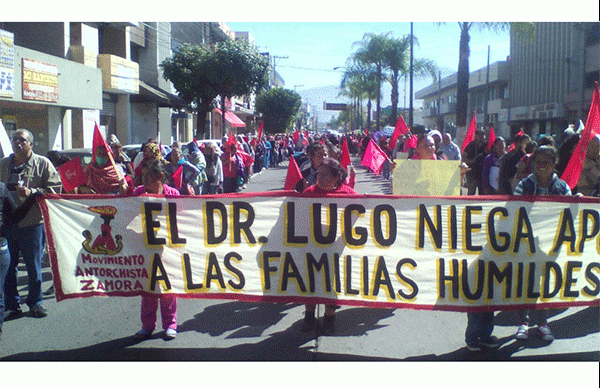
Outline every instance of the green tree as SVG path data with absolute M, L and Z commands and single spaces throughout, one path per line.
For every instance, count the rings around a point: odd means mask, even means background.
M 292 90 L 277 87 L 269 90 L 258 95 L 256 101 L 256 110 L 263 115 L 264 132 L 273 134 L 285 131 L 292 128 L 301 105 L 301 96 L 296 92 Z
M 411 35 L 406 35 L 400 38 L 389 38 L 385 48 L 385 66 L 389 69 L 390 73 L 388 79 L 391 85 L 391 112 L 388 121 L 390 125 L 394 125 L 398 117 L 397 109 L 399 98 L 399 83 L 401 78 L 410 73 L 410 45 Z M 431 76 L 435 81 L 438 69 L 436 65 L 432 60 L 426 59 L 413 59 L 413 75 L 416 79 Z M 413 44 L 418 44 L 417 38 L 413 37 Z
M 212 65 L 207 75 L 210 80 L 210 84 L 214 86 L 215 90 L 221 98 L 222 116 L 222 124 L 224 129 L 225 119 L 225 99 L 248 94 L 257 93 L 265 89 L 269 84 L 270 65 L 268 57 L 260 53 L 253 47 L 241 42 L 229 40 L 218 43 L 212 47 L 212 53 L 211 57 Z
M 370 64 L 374 66 L 376 75 L 377 85 L 376 110 L 377 114 L 376 121 L 376 129 L 379 130 L 381 126 L 380 124 L 381 114 L 381 85 L 385 75 L 385 55 L 390 33 L 389 32 L 385 34 L 366 33 L 361 41 L 355 42 L 352 46 L 358 46 L 357 51 L 353 54 L 353 58 L 364 64 Z
M 218 95 L 216 85 L 212 84 L 211 79 L 207 76 L 213 64 L 211 57 L 211 53 L 207 48 L 188 44 L 184 44 L 171 56 L 167 58 L 159 65 L 163 71 L 163 77 L 167 80 L 173 83 L 179 97 L 197 113 L 197 137 L 203 138 L 206 132 L 206 116 L 211 111 L 215 104 L 215 100 Z
M 370 129 L 371 117 L 371 101 L 377 98 L 378 92 L 377 70 L 373 65 L 362 63 L 361 61 L 351 58 L 343 74 L 340 86 L 342 90 L 346 90 L 345 94 L 358 98 L 360 107 L 363 104 L 359 102 L 364 99 L 367 99 L 367 128 Z M 362 118 L 362 113 L 358 113 L 358 117 Z

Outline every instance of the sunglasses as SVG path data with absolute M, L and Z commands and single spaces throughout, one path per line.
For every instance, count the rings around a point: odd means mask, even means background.
M 16 143 L 16 142 L 23 143 L 28 142 L 28 140 L 22 137 L 15 137 L 11 140 Z

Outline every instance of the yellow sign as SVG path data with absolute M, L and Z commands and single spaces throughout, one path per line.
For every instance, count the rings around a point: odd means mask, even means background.
M 399 159 L 395 159 L 396 166 L 393 172 L 393 182 L 392 187 L 394 195 L 438 196 L 460 196 L 460 161 L 421 160 Z

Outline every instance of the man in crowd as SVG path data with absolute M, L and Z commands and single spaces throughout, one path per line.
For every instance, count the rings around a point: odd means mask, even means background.
M 35 204 L 21 222 L 17 225 L 11 225 L 7 231 L 7 236 L 11 260 L 5 283 L 5 300 L 6 310 L 11 310 L 10 318 L 17 318 L 23 314 L 20 307 L 20 299 L 17 288 L 17 267 L 20 253 L 25 263 L 28 275 L 28 297 L 26 302 L 29 307 L 31 316 L 38 318 L 46 317 L 47 313 L 42 304 L 42 271 L 41 264 L 45 241 L 43 220 L 39 206 Z M 46 157 L 35 154 L 32 149 L 34 139 L 31 131 L 20 129 L 13 134 L 12 142 L 14 153 L 0 161 L 0 179 L 7 187 L 18 205 L 24 202 L 27 197 L 36 192 L 48 193 L 59 192 L 61 185 L 60 178 L 54 166 Z
M 461 155 L 460 148 L 453 142 L 450 133 L 444 133 L 442 138 L 442 142 L 440 145 L 440 149 L 444 154 L 448 160 L 461 160 Z
M 466 177 L 468 189 L 468 195 L 475 195 L 477 193 L 481 194 L 481 180 L 483 161 L 486 155 L 485 131 L 481 129 L 477 129 L 474 138 L 465 148 L 462 157 L 464 163 L 471 169 L 466 173 Z

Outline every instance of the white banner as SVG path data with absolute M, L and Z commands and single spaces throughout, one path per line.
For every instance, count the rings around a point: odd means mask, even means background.
M 168 198 L 160 196 L 121 197 L 61 195 L 46 196 L 42 202 L 57 299 L 103 295 L 134 296 L 142 293 L 175 294 L 181 297 L 235 299 L 256 301 L 318 303 L 393 308 L 434 309 L 456 311 L 500 310 L 599 304 L 600 278 L 600 233 L 599 200 L 594 198 L 557 197 L 408 197 L 367 195 L 318 197 L 306 197 L 290 192 Z

